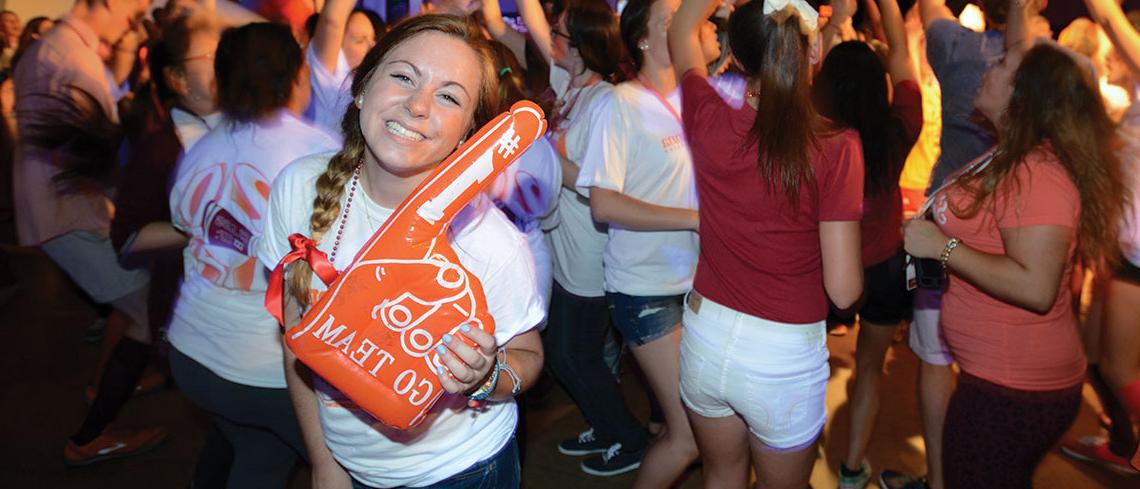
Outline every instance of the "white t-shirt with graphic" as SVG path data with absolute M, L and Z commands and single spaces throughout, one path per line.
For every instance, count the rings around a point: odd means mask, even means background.
M 352 71 L 342 50 L 338 50 L 335 70 L 330 72 L 317 58 L 313 45 L 311 43 L 306 49 L 306 61 L 310 70 L 311 97 L 309 103 L 303 114 L 303 118 L 337 138 L 338 142 L 343 137 L 340 125 L 351 99 Z
M 548 231 L 548 238 L 553 256 L 553 276 L 555 281 L 570 293 L 584 297 L 600 297 L 605 293 L 602 266 L 602 256 L 607 239 L 604 227 L 596 224 L 593 220 L 587 198 L 566 188 L 561 188 L 556 212 L 542 221 L 543 228 Z M 576 165 L 580 166 L 590 140 L 591 127 L 596 125 L 593 121 L 601 115 L 596 109 L 614 87 L 604 80 L 583 88 L 570 88 L 570 73 L 551 64 L 550 82 L 560 100 L 566 101 L 566 113 L 560 116 L 561 121 L 551 134 L 551 139 L 560 154 Z
M 468 409 L 466 396 L 444 394 L 420 426 L 404 431 L 387 428 L 321 379 L 315 378 L 320 419 L 326 442 L 335 458 L 356 479 L 373 487 L 424 486 L 443 480 L 497 453 L 512 438 L 518 418 L 515 402 L 493 402 L 480 409 Z M 521 232 L 483 195 L 457 215 L 449 230 L 451 243 L 461 263 L 478 278 L 483 287 L 489 312 L 495 320 L 495 338 L 500 345 L 540 324 L 546 315 L 536 291 L 534 265 Z M 310 220 L 317 178 L 324 172 L 332 153 L 304 157 L 286 168 L 274 183 L 266 218 L 266 228 L 256 252 L 264 267 L 273 268 L 290 250 L 287 237 L 295 232 L 310 235 Z M 347 219 L 333 266 L 339 270 L 347 269 L 355 255 L 394 211 L 372 202 L 361 189 L 357 189 L 347 218 L 341 213 L 329 228 L 340 229 L 341 219 Z M 322 239 L 317 248 L 331 254 L 333 239 Z M 324 284 L 314 278 L 313 289 L 324 292 Z M 342 197 L 342 209 L 347 198 L 349 181 Z
M 555 211 L 562 183 L 561 163 L 553 146 L 546 137 L 537 140 L 490 185 L 488 193 L 496 204 L 525 236 L 535 262 L 537 285 L 544 305 L 548 305 L 552 287 L 551 254 L 539 221 Z
M 170 200 L 173 225 L 189 235 L 189 243 L 184 252 L 184 275 L 168 332 L 171 345 L 222 377 L 238 384 L 269 388 L 285 388 L 279 325 L 262 306 L 268 275 L 253 255 L 254 241 L 262 234 L 270 187 L 280 171 L 290 162 L 302 156 L 336 148 L 337 144 L 331 137 L 284 110 L 268 121 L 256 124 L 235 124 L 224 120 L 195 144 L 185 155 L 176 170 Z
M 691 157 L 680 120 L 680 93 L 677 89 L 663 99 L 637 82 L 628 82 L 617 86 L 600 112 L 606 115 L 592 132 L 576 185 L 581 193 L 588 194 L 591 187 L 608 189 L 651 204 L 676 208 L 697 209 L 698 201 Z M 698 235 L 692 231 L 645 231 L 629 230 L 611 223 L 608 231 L 609 237 L 604 254 L 605 291 L 641 296 L 684 294 L 691 288 L 698 255 Z

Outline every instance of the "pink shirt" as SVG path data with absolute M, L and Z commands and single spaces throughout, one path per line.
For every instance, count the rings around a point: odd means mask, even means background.
M 107 236 L 114 211 L 110 198 L 103 188 L 87 188 L 62 191 L 53 179 L 61 170 L 59 163 L 62 152 L 35 146 L 26 140 L 27 135 L 34 136 L 32 124 L 44 114 L 71 113 L 67 100 L 73 100 L 79 91 L 86 93 L 102 108 L 112 121 L 117 121 L 117 112 L 107 77 L 105 65 L 97 52 L 99 40 L 94 31 L 84 23 L 65 17 L 26 51 L 13 75 L 16 102 L 15 110 L 19 134 L 14 159 L 14 195 L 19 243 L 23 245 L 36 245 L 71 231 L 85 231 Z
M 1083 382 L 1085 368 L 1085 359 L 1077 329 L 1069 285 L 1072 272 L 1080 210 L 1080 196 L 1068 173 L 1048 146 L 1042 146 L 1029 155 L 997 189 L 974 217 L 962 220 L 950 210 L 950 206 L 961 209 L 968 203 L 967 190 L 957 184 L 935 197 L 934 217 L 946 234 L 960 238 L 965 246 L 991 254 L 1005 254 L 1000 230 L 1043 225 L 1063 226 L 1069 229 L 1072 238 L 1054 306 L 1043 315 L 1001 301 L 952 274 L 948 288 L 943 296 L 941 324 L 949 349 L 962 370 L 989 381 L 1015 389 L 1039 391 L 1067 388 Z

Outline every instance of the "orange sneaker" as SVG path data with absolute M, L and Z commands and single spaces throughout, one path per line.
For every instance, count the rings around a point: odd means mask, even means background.
M 68 439 L 64 449 L 64 464 L 70 467 L 75 467 L 87 465 L 110 459 L 126 457 L 143 453 L 155 448 L 163 442 L 167 435 L 163 428 L 152 427 L 140 429 L 109 429 L 86 445 L 80 446 Z
M 141 377 L 132 394 L 133 398 L 155 392 L 165 387 L 168 380 L 166 375 L 161 372 L 147 369 Z M 85 400 L 89 405 L 93 402 L 98 393 L 96 385 L 89 385 L 85 388 L 84 395 Z

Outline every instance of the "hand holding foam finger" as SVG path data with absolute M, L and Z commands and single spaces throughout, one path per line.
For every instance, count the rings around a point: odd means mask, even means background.
M 387 426 L 404 429 L 418 424 L 445 389 L 454 393 L 469 390 L 462 387 L 482 380 L 495 363 L 494 318 L 489 315 L 480 281 L 465 268 L 450 245 L 446 232 L 453 218 L 511 162 L 546 131 L 541 109 L 525 100 L 484 127 L 443 162 L 417 187 L 358 253 L 352 265 L 334 281 L 296 327 L 286 332 L 286 343 L 303 363 Z

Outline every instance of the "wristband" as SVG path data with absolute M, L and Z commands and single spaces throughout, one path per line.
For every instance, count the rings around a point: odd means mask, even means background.
M 947 243 L 945 247 L 942 251 L 939 259 L 943 269 L 945 272 L 948 268 L 948 263 L 951 255 L 954 250 L 958 247 L 961 242 L 959 238 L 951 238 Z
M 491 368 L 490 376 L 485 383 L 472 393 L 468 395 L 469 405 L 475 405 L 489 398 L 492 393 L 496 389 L 500 370 L 498 358 L 496 356 L 496 364 Z
M 507 373 L 513 383 L 511 392 L 511 396 L 513 397 L 520 393 L 523 385 L 520 377 L 507 360 L 507 354 L 505 348 L 500 348 L 497 359 L 496 369 Z

